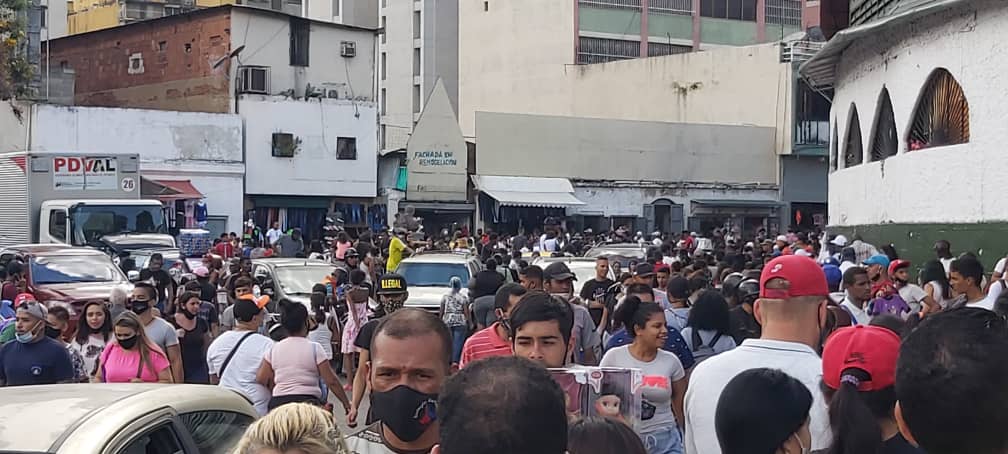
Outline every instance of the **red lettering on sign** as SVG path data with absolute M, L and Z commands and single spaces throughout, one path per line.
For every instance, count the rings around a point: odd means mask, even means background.
M 77 158 L 68 158 L 68 170 L 71 172 L 79 172 L 82 167 L 81 160 Z
M 89 173 L 93 171 L 95 166 L 95 160 L 86 160 L 85 163 L 85 168 L 86 172 L 90 172 Z
M 56 172 L 60 171 L 62 167 L 66 166 L 66 159 L 64 158 L 54 158 L 54 167 Z

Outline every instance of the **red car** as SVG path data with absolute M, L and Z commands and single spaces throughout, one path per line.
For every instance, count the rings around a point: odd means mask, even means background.
M 31 244 L 9 247 L 0 252 L 0 262 L 5 263 L 15 259 L 24 263 L 27 291 L 33 294 L 37 300 L 47 305 L 62 305 L 71 310 L 71 330 L 75 330 L 78 317 L 86 302 L 96 300 L 108 302 L 113 288 L 120 287 L 127 292 L 131 291 L 132 287 L 123 272 L 112 261 L 109 256 L 98 250 L 87 247 L 74 247 L 56 244 Z

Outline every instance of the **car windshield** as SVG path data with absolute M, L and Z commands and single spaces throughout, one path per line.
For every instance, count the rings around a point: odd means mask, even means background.
M 167 233 L 167 229 L 162 211 L 159 206 L 147 205 L 78 205 L 72 210 L 71 217 L 75 243 L 81 245 L 98 240 L 105 235 L 123 233 Z
M 456 276 L 461 279 L 463 287 L 466 287 L 470 278 L 468 269 L 465 264 L 457 263 L 401 262 L 396 272 L 404 277 L 409 287 L 448 287 L 451 277 Z
M 313 286 L 322 282 L 326 276 L 332 273 L 334 266 L 287 266 L 277 267 L 275 270 L 276 285 L 279 285 L 283 293 L 291 295 L 310 295 Z
M 162 269 L 170 269 L 175 267 L 184 268 L 185 263 L 181 261 L 180 257 L 176 255 L 163 255 L 163 262 Z M 130 257 L 134 258 L 137 270 L 143 269 L 147 267 L 150 260 L 151 254 L 147 253 L 142 253 L 131 252 Z
M 30 273 L 32 280 L 36 285 L 47 284 L 82 283 L 99 282 L 117 282 L 122 280 L 121 273 L 107 257 L 103 256 L 50 256 L 33 258 L 30 263 Z

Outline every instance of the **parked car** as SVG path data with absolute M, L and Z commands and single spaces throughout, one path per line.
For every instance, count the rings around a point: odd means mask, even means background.
M 178 248 L 149 248 L 130 251 L 128 257 L 133 259 L 134 266 L 130 269 L 124 269 L 128 276 L 132 278 L 130 271 L 139 271 L 147 268 L 152 255 L 159 253 L 163 256 L 164 260 L 162 268 L 167 271 L 177 283 L 181 281 L 182 276 L 192 272 L 191 268 L 186 259 Z M 117 256 L 113 261 L 122 268 L 122 261 Z
M 442 296 L 450 291 L 449 283 L 452 276 L 457 276 L 461 279 L 464 290 L 468 285 L 470 278 L 483 268 L 478 259 L 475 255 L 463 252 L 439 252 L 420 253 L 405 259 L 398 265 L 396 272 L 405 278 L 408 286 L 409 296 L 405 304 L 406 307 L 414 307 L 432 311 L 439 311 Z
M 310 309 L 310 298 L 312 287 L 316 284 L 322 283 L 326 277 L 331 274 L 336 267 L 328 262 L 298 258 L 265 258 L 252 260 L 253 267 L 252 274 L 262 293 L 271 295 L 270 311 L 275 313 L 275 302 L 284 299 L 300 302 Z
M 533 260 L 532 264 L 545 268 L 551 263 L 559 261 L 566 263 L 571 272 L 575 274 L 576 278 L 574 285 L 575 295 L 580 294 L 581 289 L 586 282 L 595 278 L 596 273 L 595 268 L 596 262 L 595 258 L 577 257 L 539 257 Z M 610 268 L 608 274 L 609 279 L 616 280 L 612 267 Z
M 71 317 L 75 320 L 86 302 L 94 300 L 108 301 L 113 288 L 120 287 L 128 293 L 133 289 L 125 274 L 115 265 L 110 257 L 99 250 L 87 247 L 75 247 L 59 244 L 30 244 L 10 247 L 0 251 L 0 262 L 6 263 L 15 258 L 25 264 L 27 291 L 47 305 L 57 304 L 66 306 L 71 311 Z M 75 327 L 77 323 L 70 323 Z
M 245 398 L 234 392 L 217 386 L 194 385 L 121 384 L 59 384 L 0 388 L 0 414 L 13 415 L 4 420 L 4 435 L 0 443 L 0 451 L 17 453 L 80 454 L 224 454 L 231 450 L 247 428 L 258 416 L 254 408 Z
M 589 251 L 585 253 L 585 257 L 596 258 L 600 256 L 604 256 L 609 258 L 610 262 L 614 261 L 619 263 L 622 270 L 626 270 L 630 261 L 641 262 L 646 259 L 646 249 L 640 245 L 633 243 L 613 243 L 611 244 L 603 244 L 592 247 Z

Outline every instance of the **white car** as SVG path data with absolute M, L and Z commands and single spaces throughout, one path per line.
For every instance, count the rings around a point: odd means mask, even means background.
M 582 287 L 587 282 L 595 278 L 596 274 L 595 268 L 596 262 L 596 258 L 574 257 L 537 257 L 531 264 L 539 266 L 544 269 L 551 263 L 559 261 L 566 263 L 571 272 L 575 274 L 576 280 L 574 284 L 575 295 L 579 295 Z M 616 278 L 612 268 L 610 268 L 607 277 L 615 282 Z
M 234 392 L 217 386 L 198 385 L 120 384 L 62 384 L 0 388 L 0 414 L 5 415 L 0 433 L 0 453 L 90 454 L 224 454 L 230 452 L 247 428 L 257 417 L 255 409 L 245 398 Z
M 454 276 L 460 277 L 464 291 L 468 286 L 470 278 L 484 268 L 476 256 L 465 252 L 440 252 L 421 253 L 402 260 L 396 269 L 396 273 L 404 277 L 408 286 L 409 296 L 405 304 L 406 307 L 414 307 L 437 312 L 440 308 L 440 303 L 443 296 L 450 292 L 450 279 Z

